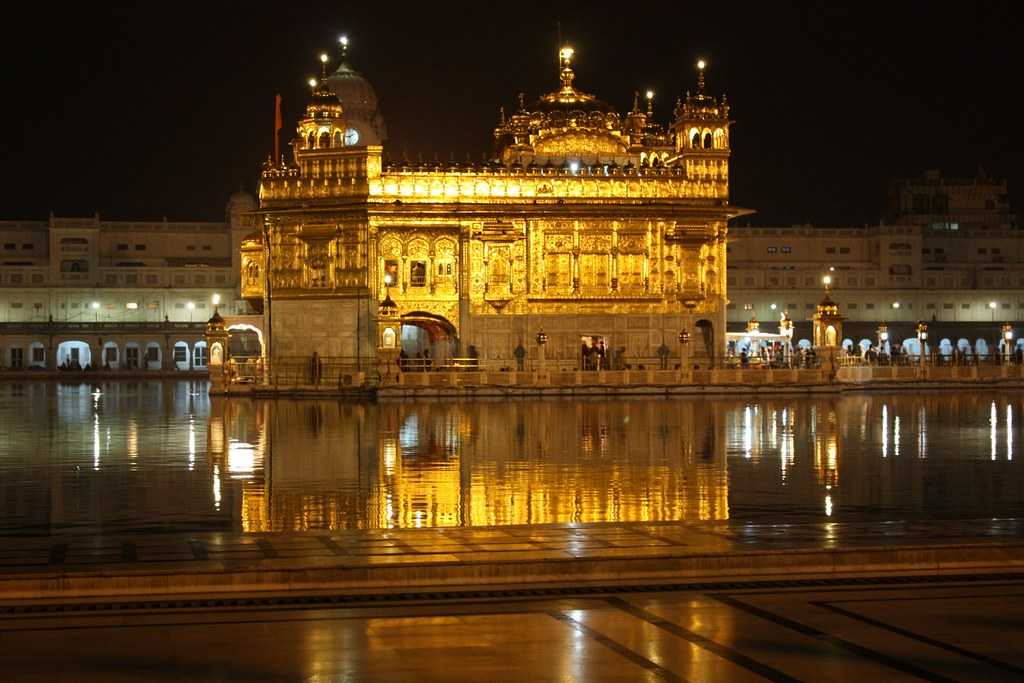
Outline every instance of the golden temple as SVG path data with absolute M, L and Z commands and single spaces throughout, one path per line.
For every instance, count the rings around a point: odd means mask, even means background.
M 705 91 L 704 62 L 699 62 L 697 91 L 679 99 L 667 126 L 656 122 L 650 105 L 641 109 L 638 94 L 628 114 L 576 88 L 572 47 L 559 50 L 559 88 L 530 103 L 520 94 L 517 112 L 500 114 L 491 160 L 480 164 L 384 162 L 384 124 L 371 86 L 343 60 L 333 76 L 326 71 L 311 82 L 312 96 L 291 143 L 293 159 L 268 160 L 260 176 L 258 230 L 241 243 L 242 296 L 263 313 L 271 360 L 296 357 L 349 358 L 371 368 L 383 345 L 423 355 L 439 365 L 454 357 L 471 356 L 481 362 L 507 362 L 544 331 L 548 361 L 564 365 L 578 363 L 582 346 L 596 341 L 630 359 L 651 358 L 683 330 L 694 330 L 693 359 L 707 358 L 723 345 L 726 303 L 726 242 L 729 219 L 749 212 L 729 204 L 729 104 Z M 383 341 L 378 326 L 379 304 L 387 298 L 401 324 L 399 341 L 393 331 Z

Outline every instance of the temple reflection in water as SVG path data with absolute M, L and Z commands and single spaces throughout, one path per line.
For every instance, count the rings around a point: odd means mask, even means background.
M 370 527 L 467 526 L 615 521 L 797 521 L 1011 517 L 1024 515 L 1024 472 L 1016 455 L 1024 393 L 1010 392 L 724 398 L 362 404 L 327 401 L 210 399 L 201 383 L 117 382 L 90 385 L 25 382 L 0 386 L 0 510 L 0 532 L 26 534 L 156 531 L 305 530 Z
M 728 484 L 721 420 L 703 403 L 626 402 L 446 403 L 366 405 L 336 402 L 213 401 L 209 432 L 212 467 L 242 480 L 241 523 L 246 532 L 372 527 L 475 526 L 572 522 L 728 519 Z M 289 425 L 286 437 L 279 430 L 279 425 Z M 237 457 L 239 450 L 252 456 Z

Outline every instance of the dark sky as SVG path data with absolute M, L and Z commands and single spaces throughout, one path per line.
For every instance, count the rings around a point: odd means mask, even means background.
M 694 63 L 699 55 L 709 59 L 708 84 L 713 93 L 727 92 L 733 107 L 733 203 L 757 210 L 754 225 L 846 225 L 876 222 L 884 208 L 888 179 L 939 167 L 951 175 L 973 175 L 981 163 L 990 174 L 1008 178 L 1014 209 L 1022 207 L 1020 112 L 1012 103 L 1020 90 L 1021 21 L 1014 3 L 957 3 L 955 13 L 934 2 L 852 3 L 847 7 L 776 3 L 711 3 L 657 2 L 433 3 L 415 10 L 402 3 L 207 2 L 106 7 L 104 3 L 79 3 L 68 10 L 40 2 L 8 25 L 0 49 L 6 95 L 0 119 L 7 137 L 0 219 L 93 214 L 122 219 L 220 220 L 227 197 L 241 185 L 254 192 L 260 162 L 271 150 L 274 94 L 283 95 L 286 142 L 308 94 L 304 81 L 318 70 L 317 55 L 345 31 L 353 42 L 351 62 L 374 82 L 391 137 L 386 153 L 479 159 L 490 147 L 499 104 L 512 110 L 518 90 L 531 97 L 556 87 L 556 20 L 577 51 L 577 85 L 627 111 L 635 89 L 651 87 L 657 92 L 656 114 L 666 122 L 677 95 L 695 86 Z

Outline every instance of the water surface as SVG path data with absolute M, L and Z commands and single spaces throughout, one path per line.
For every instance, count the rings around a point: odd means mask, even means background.
M 669 520 L 834 521 L 992 518 L 1024 515 L 1024 480 L 1017 451 L 1024 393 L 1003 391 L 822 397 L 488 401 L 360 404 L 331 400 L 210 399 L 205 382 L 123 382 L 64 384 L 42 382 L 0 383 L 0 535 L 222 530 L 263 531 Z

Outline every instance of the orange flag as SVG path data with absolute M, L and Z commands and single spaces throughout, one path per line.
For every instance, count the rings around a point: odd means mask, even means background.
M 279 138 L 279 132 L 282 127 L 281 104 L 281 97 L 278 93 L 275 98 L 274 151 L 274 155 L 275 163 L 280 163 Z

